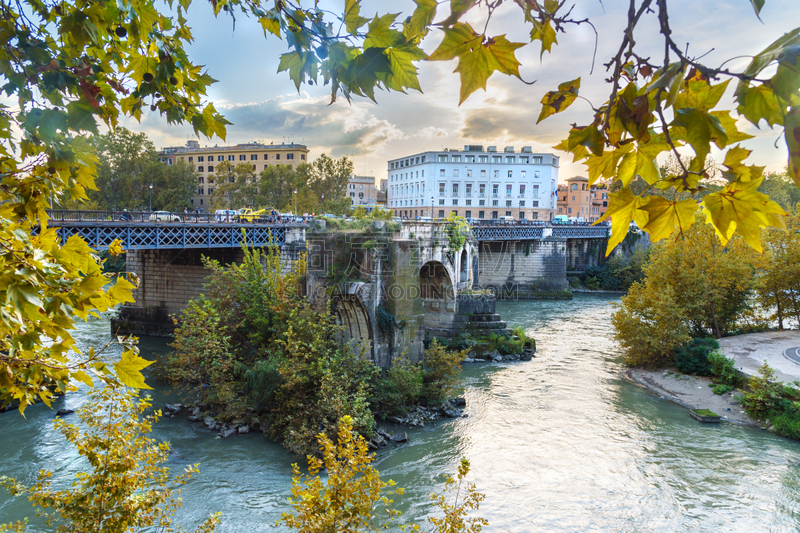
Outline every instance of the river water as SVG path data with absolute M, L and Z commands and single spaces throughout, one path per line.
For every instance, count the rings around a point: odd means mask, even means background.
M 538 356 L 530 362 L 465 366 L 467 417 L 410 431 L 407 445 L 380 450 L 376 467 L 407 490 L 399 505 L 406 520 L 422 523 L 432 510 L 426 495 L 442 487 L 442 472 L 454 473 L 462 455 L 472 461 L 471 479 L 486 496 L 479 514 L 489 520 L 488 532 L 768 532 L 800 531 L 800 444 L 761 431 L 728 424 L 700 425 L 683 409 L 620 379 L 622 367 L 610 330 L 611 297 L 577 296 L 573 301 L 502 301 L 496 310 L 512 325 L 521 325 L 537 340 Z M 201 426 L 179 418 L 160 421 L 154 436 L 172 443 L 171 467 L 201 462 L 201 473 L 186 486 L 178 521 L 187 526 L 196 525 L 211 511 L 223 512 L 222 533 L 275 531 L 274 522 L 287 507 L 294 457 L 256 433 L 222 440 Z M 57 481 L 68 482 L 83 463 L 52 428 L 53 412 L 41 405 L 28 408 L 26 420 L 14 412 L 0 415 L 0 473 L 30 483 L 42 467 L 55 471 Z M 28 502 L 0 493 L 0 523 L 33 515 Z M 82 325 L 78 335 L 81 342 L 99 344 L 109 337 L 108 321 L 99 320 Z M 142 339 L 143 356 L 154 357 L 168 349 L 164 339 Z M 58 401 L 57 407 L 77 408 L 85 399 L 80 391 Z M 153 393 L 155 405 L 179 398 L 173 391 L 158 389 Z M 35 519 L 31 531 L 47 531 Z

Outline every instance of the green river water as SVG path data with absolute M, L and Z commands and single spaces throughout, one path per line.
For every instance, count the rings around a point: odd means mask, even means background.
M 685 410 L 620 379 L 622 367 L 609 324 L 612 298 L 580 295 L 571 301 L 501 301 L 497 310 L 510 325 L 521 325 L 537 340 L 538 356 L 529 362 L 464 366 L 467 417 L 409 431 L 409 443 L 379 451 L 376 465 L 383 475 L 407 489 L 399 504 L 406 520 L 422 523 L 432 510 L 426 495 L 442 487 L 442 472 L 454 473 L 462 455 L 471 459 L 472 479 L 486 496 L 479 514 L 489 520 L 488 532 L 800 532 L 800 444 L 760 431 L 730 424 L 702 425 L 691 419 Z M 170 467 L 201 462 L 201 473 L 185 488 L 178 522 L 193 527 L 212 511 L 223 512 L 222 533 L 283 531 L 273 525 L 286 506 L 291 479 L 291 463 L 299 459 L 255 433 L 223 439 L 181 417 L 159 421 L 154 435 L 171 443 Z M 83 463 L 52 427 L 53 411 L 41 405 L 27 409 L 25 419 L 15 412 L 0 415 L 0 475 L 11 475 L 29 484 L 43 467 L 55 471 L 57 481 L 68 482 Z M 28 502 L 0 494 L 0 523 L 33 515 Z M 78 336 L 83 344 L 102 344 L 109 336 L 108 321 L 98 320 L 81 326 Z M 164 339 L 141 339 L 142 356 L 151 358 L 168 349 Z M 58 401 L 56 407 L 79 407 L 85 399 L 80 391 Z M 156 407 L 179 397 L 175 392 L 159 389 L 153 392 Z M 31 531 L 47 531 L 35 518 Z

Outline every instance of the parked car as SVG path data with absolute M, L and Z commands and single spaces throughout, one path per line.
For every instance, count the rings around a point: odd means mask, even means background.
M 182 221 L 181 217 L 170 212 L 166 211 L 154 211 L 149 217 L 149 221 L 162 222 L 162 221 L 169 222 L 180 222 Z
M 235 220 L 245 222 L 252 222 L 257 219 L 259 219 L 266 216 L 266 210 L 257 210 L 255 211 L 250 208 L 243 208 L 238 210 Z
M 553 218 L 551 222 L 554 224 L 567 224 L 569 221 L 569 217 L 566 215 L 558 215 Z
M 215 220 L 223 222 L 231 222 L 235 220 L 235 218 L 239 213 L 235 210 L 225 209 L 215 210 Z

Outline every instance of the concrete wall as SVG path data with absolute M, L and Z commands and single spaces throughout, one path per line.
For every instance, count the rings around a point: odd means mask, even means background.
M 475 283 L 478 287 L 491 289 L 501 297 L 515 297 L 527 292 L 563 290 L 569 288 L 566 276 L 566 240 L 549 238 L 542 240 L 520 241 L 503 241 L 481 242 L 478 257 L 478 274 Z

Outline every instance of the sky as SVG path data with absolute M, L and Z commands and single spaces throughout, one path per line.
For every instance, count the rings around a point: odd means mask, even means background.
M 339 99 L 331 106 L 329 87 L 303 85 L 298 92 L 286 73 L 277 73 L 279 55 L 288 51 L 286 43 L 272 36 L 266 38 L 256 20 L 238 16 L 234 30 L 230 17 L 213 18 L 208 2 L 194 0 L 188 19 L 196 41 L 188 47 L 189 56 L 219 81 L 210 87 L 208 97 L 230 122 L 226 140 L 199 138 L 202 147 L 257 141 L 268 143 L 294 142 L 308 145 L 313 159 L 323 153 L 336 157 L 351 156 L 357 174 L 387 177 L 387 160 L 429 150 L 460 148 L 467 144 L 506 146 L 532 146 L 534 151 L 561 154 L 560 180 L 586 174 L 584 165 L 573 163 L 571 156 L 551 148 L 566 136 L 572 123 L 586 124 L 592 121 L 591 105 L 579 99 L 567 111 L 536 124 L 544 94 L 561 83 L 581 76 L 581 95 L 597 107 L 606 102 L 610 89 L 604 64 L 618 49 L 626 17 L 627 2 L 608 0 L 584 0 L 576 3 L 573 13 L 575 19 L 589 18 L 598 30 L 597 58 L 591 68 L 596 35 L 588 25 L 572 26 L 558 36 L 559 44 L 541 58 L 539 42 L 518 49 L 521 77 L 532 86 L 496 72 L 489 80 L 486 91 L 479 90 L 459 107 L 459 76 L 453 72 L 458 62 L 419 62 L 419 78 L 423 93 L 376 92 L 377 104 L 365 99 Z M 713 66 L 740 55 L 727 66 L 742 71 L 753 56 L 787 31 L 800 26 L 800 3 L 796 0 L 767 0 L 759 22 L 748 0 L 670 0 L 669 5 L 674 41 L 687 47 L 691 57 L 705 54 L 704 63 Z M 743 144 L 754 151 L 749 161 L 779 172 L 786 166 L 787 152 L 781 133 L 762 124 L 761 130 L 743 120 L 738 127 L 757 137 Z M 157 148 L 183 145 L 194 136 L 190 126 L 170 126 L 156 113 L 146 111 L 140 124 L 130 118 L 122 123 L 133 130 L 146 132 Z M 510 41 L 528 42 L 530 27 L 523 22 L 520 9 L 512 2 L 506 2 L 489 22 L 488 35 L 506 34 Z M 635 40 L 645 56 L 662 57 L 663 47 L 654 15 L 638 27 Z M 413 3 L 405 0 L 381 1 L 364 0 L 361 14 L 370 18 L 374 13 L 401 12 L 400 21 L 413 10 Z M 434 29 L 422 44 L 427 53 L 433 52 L 444 34 Z M 345 0 L 336 2 L 323 0 L 320 6 L 340 13 Z M 733 109 L 732 93 L 736 83 L 731 82 L 723 102 Z M 470 17 L 477 24 L 484 13 L 477 12 Z M 446 3 L 439 9 L 446 15 Z

